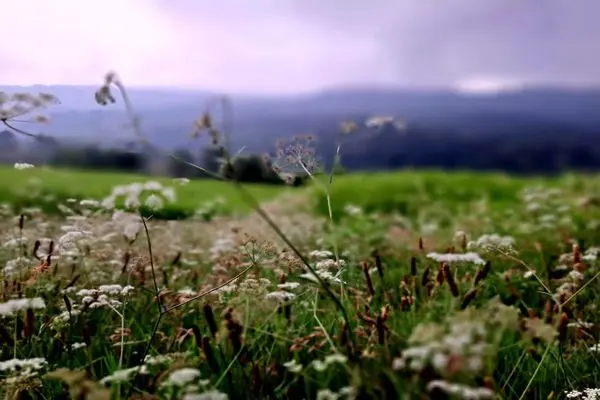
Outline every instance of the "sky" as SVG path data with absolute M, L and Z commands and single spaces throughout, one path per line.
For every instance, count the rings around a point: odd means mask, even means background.
M 197 88 L 232 93 L 301 93 L 346 86 L 454 87 L 469 91 L 499 90 L 525 84 L 600 85 L 600 0 L 51 0 L 0 0 L 2 8 L 0 67 L 0 85 L 58 84 L 99 84 L 108 70 L 115 70 L 125 83 L 132 86 L 164 86 Z

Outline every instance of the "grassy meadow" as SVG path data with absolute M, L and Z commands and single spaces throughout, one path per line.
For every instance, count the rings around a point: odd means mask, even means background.
M 232 211 L 247 211 L 251 208 L 236 194 L 236 190 L 231 184 L 215 180 L 203 180 L 179 183 L 175 180 L 166 178 L 158 178 L 115 172 L 80 171 L 67 169 L 37 168 L 18 170 L 8 166 L 0 167 L 0 201 L 19 206 L 39 206 L 47 212 L 56 211 L 56 205 L 69 199 L 81 200 L 88 199 L 99 200 L 109 195 L 114 187 L 120 185 L 127 185 L 133 182 L 146 182 L 153 181 L 176 188 L 176 199 L 154 213 L 156 217 L 163 217 L 167 219 L 189 217 L 197 209 L 207 202 L 220 198 L 226 201 L 228 209 Z M 250 185 L 249 192 L 259 201 L 271 199 L 278 194 L 291 188 L 268 185 Z
M 600 177 L 569 175 L 553 178 L 517 178 L 499 174 L 449 173 L 435 171 L 350 174 L 334 178 L 330 188 L 314 184 L 299 188 L 247 185 L 270 221 L 245 202 L 230 183 L 195 180 L 184 185 L 169 179 L 155 180 L 175 192 L 175 199 L 149 213 L 170 209 L 176 215 L 193 216 L 219 195 L 225 202 L 204 218 L 142 220 L 134 210 L 118 211 L 94 204 L 109 195 L 115 186 L 154 180 L 146 177 L 78 171 L 4 168 L 0 170 L 2 213 L 0 314 L 0 392 L 6 399 L 397 399 L 529 399 L 600 398 L 600 312 L 599 246 L 600 242 Z

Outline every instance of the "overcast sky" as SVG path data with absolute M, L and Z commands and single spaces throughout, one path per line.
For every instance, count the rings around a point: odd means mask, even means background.
M 2 12 L 0 58 L 0 84 L 97 84 L 107 70 L 115 69 L 128 85 L 184 86 L 229 92 L 305 92 L 333 86 L 377 84 L 411 86 L 443 86 L 469 83 L 478 86 L 498 82 L 576 84 L 600 84 L 600 0 L 0 0 Z

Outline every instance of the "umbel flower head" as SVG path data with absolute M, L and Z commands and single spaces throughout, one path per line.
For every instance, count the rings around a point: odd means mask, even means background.
M 32 94 L 23 92 L 19 92 L 11 94 L 4 92 L 0 92 L 0 122 L 13 131 L 27 136 L 36 137 L 37 135 L 21 130 L 12 124 L 26 121 L 40 123 L 48 122 L 48 118 L 40 112 L 50 106 L 55 105 L 60 103 L 57 97 L 51 94 L 45 93 Z
M 165 203 L 170 203 L 175 201 L 175 190 L 171 187 L 165 187 L 160 183 L 156 181 L 151 181 L 144 183 L 133 183 L 129 185 L 121 186 L 115 186 L 109 196 L 102 200 L 102 206 L 107 209 L 115 209 L 117 201 L 122 200 L 126 209 L 136 209 L 142 205 L 154 210 L 160 209 L 164 207 Z

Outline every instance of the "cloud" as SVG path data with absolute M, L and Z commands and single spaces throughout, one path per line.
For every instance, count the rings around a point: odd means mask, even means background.
M 157 74 L 168 65 L 163 59 L 172 51 L 177 52 L 170 47 L 177 39 L 176 31 L 170 23 L 142 0 L 109 0 L 95 1 L 61 0 L 46 1 L 40 0 L 9 0 L 2 3 L 3 20 L 0 26 L 0 36 L 2 40 L 2 51 L 0 55 L 0 74 L 4 83 L 84 83 L 99 82 L 108 69 L 115 68 L 133 76 L 147 69 L 155 70 Z
M 579 84 L 600 83 L 600 48 L 597 44 L 600 28 L 594 19 L 600 12 L 598 0 L 451 0 L 252 0 L 78 0 L 3 0 L 3 14 L 14 16 L 3 20 L 0 29 L 4 49 L 0 55 L 0 75 L 5 83 L 97 83 L 108 69 L 116 69 L 127 84 L 147 85 L 191 86 L 230 92 L 296 92 L 349 84 L 394 84 L 406 86 L 445 86 L 480 78 L 503 81 Z

